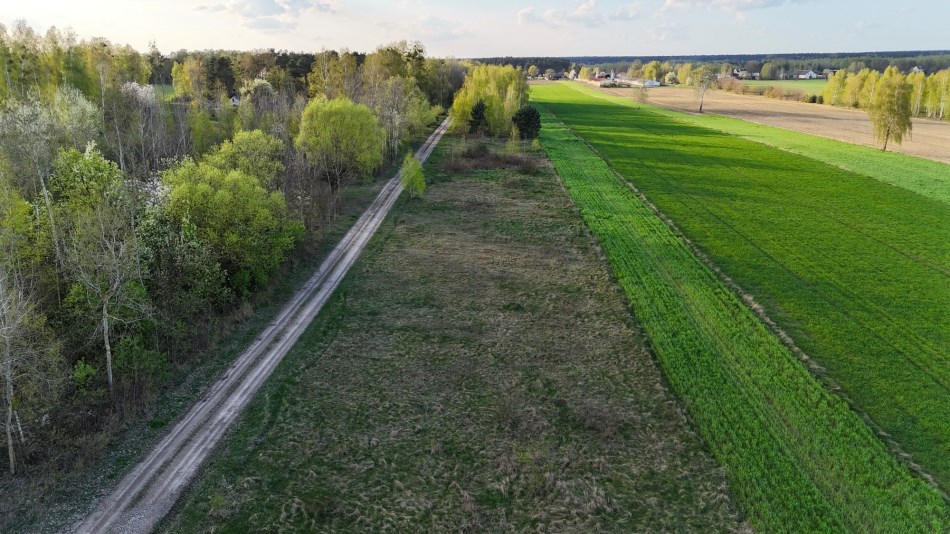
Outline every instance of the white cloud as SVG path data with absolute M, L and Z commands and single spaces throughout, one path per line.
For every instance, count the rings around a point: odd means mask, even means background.
M 615 19 L 626 20 L 632 20 L 640 17 L 642 13 L 642 6 L 640 2 L 636 2 L 628 5 L 619 6 L 615 14 Z
M 790 4 L 796 4 L 804 2 L 808 0 L 714 0 L 710 1 L 698 0 L 665 0 L 663 5 L 660 11 L 685 10 L 691 10 L 703 8 L 713 10 L 713 9 L 732 12 L 736 12 L 774 7 Z
M 332 14 L 337 12 L 339 5 L 336 0 L 236 0 L 226 7 L 221 4 L 213 6 L 200 6 L 196 9 L 211 12 L 226 9 L 243 19 L 243 27 L 270 32 L 291 30 L 297 27 L 297 20 L 301 14 L 315 12 L 319 13 Z
M 587 26 L 597 26 L 603 24 L 605 20 L 596 5 L 596 0 L 586 0 L 570 12 L 560 9 L 546 9 L 540 17 L 533 6 L 524 8 L 518 11 L 517 16 L 518 24 L 523 25 L 538 24 L 543 23 L 551 26 L 562 27 L 577 23 L 583 24 Z
M 473 32 L 466 28 L 460 22 L 432 15 L 427 15 L 418 19 L 404 22 L 390 20 L 379 22 L 377 26 L 387 31 L 396 39 L 419 40 L 425 42 L 445 42 L 472 36 Z
M 522 9 L 517 12 L 517 20 L 518 24 L 523 25 L 535 23 L 541 20 L 535 11 L 534 7 L 527 7 Z

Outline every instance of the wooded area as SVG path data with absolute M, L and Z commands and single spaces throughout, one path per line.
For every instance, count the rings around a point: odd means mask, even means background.
M 2 370 L 5 440 L 10 473 L 67 469 L 94 458 L 122 425 L 148 409 L 176 367 L 191 365 L 262 288 L 301 241 L 317 232 L 336 213 L 342 188 L 400 160 L 409 136 L 430 126 L 462 85 L 466 64 L 427 57 L 421 43 L 395 42 L 367 54 L 326 50 L 316 54 L 280 52 L 180 51 L 166 57 L 153 45 L 147 54 L 98 38 L 82 40 L 53 28 L 41 36 L 21 21 L 9 30 L 0 25 L 0 307 L 0 366 Z

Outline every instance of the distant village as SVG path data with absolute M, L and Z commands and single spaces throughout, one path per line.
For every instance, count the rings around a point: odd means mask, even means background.
M 606 88 L 615 87 L 658 87 L 663 85 L 660 81 L 651 79 L 631 78 L 625 73 L 616 73 L 613 69 L 609 73 L 594 67 L 590 79 L 582 79 L 575 68 L 568 71 L 557 72 L 550 69 L 545 73 L 534 77 L 528 76 L 529 79 L 561 80 L 563 79 L 584 81 L 593 85 Z M 828 79 L 841 69 L 826 68 L 818 72 L 811 70 L 797 70 L 789 72 L 781 71 L 775 79 L 780 80 L 805 80 Z M 761 76 L 760 72 L 753 72 L 734 68 L 730 74 L 720 74 L 720 79 L 729 77 L 740 80 L 759 80 Z M 916 66 L 911 69 L 910 73 L 924 72 L 922 68 Z

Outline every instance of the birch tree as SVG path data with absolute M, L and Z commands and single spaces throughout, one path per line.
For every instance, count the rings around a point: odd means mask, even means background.
M 114 392 L 113 359 L 112 341 L 117 325 L 125 325 L 141 319 L 147 314 L 148 303 L 142 282 L 139 260 L 140 254 L 133 226 L 131 194 L 122 182 L 122 174 L 114 163 L 107 161 L 96 151 L 88 150 L 84 155 L 72 150 L 62 154 L 57 163 L 56 183 L 63 211 L 69 214 L 64 248 L 69 278 L 72 284 L 66 304 L 97 319 L 93 330 L 101 337 L 110 394 Z
M 30 243 L 32 222 L 28 204 L 11 190 L 0 184 L 0 372 L 3 376 L 4 426 L 10 473 L 16 474 L 16 441 L 22 447 L 26 445 L 30 423 L 46 417 L 57 399 L 64 375 L 59 356 L 58 345 L 45 323 L 45 319 L 37 310 L 24 269 L 36 263 L 34 243 Z
M 708 90 L 717 80 L 717 75 L 713 68 L 707 65 L 704 65 L 692 71 L 691 76 L 692 84 L 696 91 L 699 102 L 698 112 L 702 114 L 705 94 Z
M 909 134 L 912 128 L 911 117 L 911 87 L 905 82 L 905 76 L 892 66 L 887 68 L 877 81 L 872 97 L 867 108 L 867 112 L 872 124 L 875 139 L 884 143 L 881 151 L 886 151 L 888 141 L 894 141 L 900 145 L 905 135 Z

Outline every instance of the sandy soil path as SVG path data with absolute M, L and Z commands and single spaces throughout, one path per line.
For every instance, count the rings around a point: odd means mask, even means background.
M 704 111 L 733 117 L 770 126 L 779 127 L 856 144 L 878 147 L 873 138 L 871 125 L 864 111 L 838 108 L 830 106 L 780 100 L 752 95 L 742 95 L 720 91 L 711 91 L 705 96 Z M 950 121 L 936 121 L 925 119 L 913 119 L 912 139 L 905 139 L 902 145 L 890 144 L 887 149 L 950 164 Z M 697 109 L 696 93 L 691 88 L 671 87 L 650 88 L 649 101 L 660 106 L 691 112 Z M 633 97 L 634 89 L 598 89 L 616 96 Z
M 378 196 L 310 279 L 291 299 L 278 316 L 232 364 L 199 402 L 172 427 L 164 439 L 135 467 L 128 473 L 76 530 L 81 533 L 100 533 L 111 532 L 132 533 L 149 532 L 163 518 L 218 442 L 327 301 L 380 225 L 402 191 L 398 172 L 384 187 Z M 417 156 L 422 162 L 428 157 L 449 126 L 446 119 L 417 152 Z

